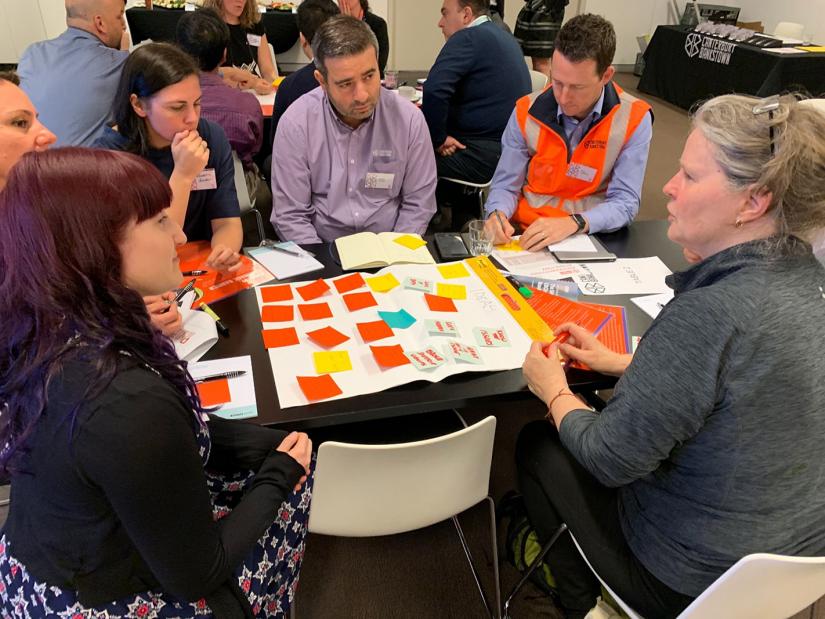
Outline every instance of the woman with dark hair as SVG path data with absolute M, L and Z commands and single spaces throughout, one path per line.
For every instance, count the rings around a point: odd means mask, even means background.
M 378 54 L 378 63 L 381 76 L 383 79 L 389 53 L 389 41 L 387 24 L 385 20 L 371 11 L 368 0 L 339 0 L 339 7 L 342 14 L 353 16 L 357 19 L 362 20 L 368 25 L 375 35 L 378 42 L 379 51 Z
M 310 489 L 309 474 L 311 444 L 307 436 L 211 418 L 202 409 L 194 382 L 169 341 L 152 328 L 140 297 L 166 291 L 181 279 L 175 247 L 187 240 L 168 210 L 171 193 L 162 175 L 137 156 L 98 150 L 67 148 L 23 155 L 0 196 L 0 391 L 0 471 L 12 481 L 12 502 L 0 545 L 0 613 L 4 617 L 82 616 L 131 617 L 240 617 L 280 615 L 288 610 L 303 552 Z
M 256 0 L 204 0 L 203 8 L 214 10 L 230 28 L 230 42 L 224 62 L 223 76 L 230 83 L 236 83 L 242 88 L 255 90 L 260 94 L 267 94 L 273 92 L 273 82 L 278 76 L 278 70 L 270 54 L 269 44 Z
M 108 128 L 96 143 L 97 147 L 134 153 L 150 161 L 169 181 L 173 197 L 169 212 L 171 218 L 181 226 L 189 240 L 211 240 L 212 251 L 207 264 L 218 270 L 232 270 L 239 266 L 239 252 L 243 237 L 230 145 L 221 127 L 200 117 L 201 92 L 197 65 L 189 55 L 171 44 L 153 43 L 138 48 L 132 52 L 124 66 L 114 104 L 115 128 Z
M 44 150 L 56 141 L 56 136 L 38 120 L 37 113 L 27 95 L 19 86 L 19 80 L 14 73 L 0 72 L 0 190 L 2 190 L 11 168 L 24 153 L 34 150 Z

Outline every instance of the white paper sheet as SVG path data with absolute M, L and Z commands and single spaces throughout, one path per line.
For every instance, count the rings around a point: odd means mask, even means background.
M 249 92 L 254 95 L 259 102 L 261 106 L 266 105 L 274 105 L 275 96 L 275 92 L 271 93 L 262 95 L 257 93 L 253 90 L 248 90 L 244 92 Z
M 582 270 L 573 277 L 584 295 L 591 295 L 656 294 L 670 291 L 664 280 L 671 272 L 658 257 L 645 258 L 619 259 L 613 262 L 597 263 L 580 263 L 576 265 Z
M 245 371 L 246 374 L 237 378 L 228 379 L 231 401 L 221 406 L 213 415 L 228 419 L 243 419 L 257 416 L 257 409 L 252 368 L 251 356 L 243 356 L 205 361 L 189 364 L 188 369 L 195 380 L 203 376 L 232 371 Z
M 674 298 L 674 294 L 672 290 L 668 292 L 655 295 L 644 296 L 631 299 L 633 303 L 637 305 L 641 309 L 652 318 L 655 319 L 667 303 Z
M 492 255 L 506 270 L 514 274 L 537 277 L 548 279 L 564 279 L 581 272 L 578 263 L 560 263 L 546 250 L 536 252 L 499 250 L 494 248 Z
M 218 340 L 217 328 L 213 319 L 202 311 L 195 310 L 191 307 L 197 297 L 196 291 L 191 291 L 182 297 L 179 310 L 182 318 L 182 328 L 171 337 L 177 354 L 179 358 L 191 362 L 199 360 Z
M 588 234 L 575 234 L 557 243 L 547 246 L 547 251 L 572 252 L 597 252 L 598 250 Z
M 332 350 L 348 350 L 353 370 L 331 374 L 343 393 L 334 399 L 376 392 L 418 380 L 437 382 L 450 375 L 471 371 L 507 370 L 520 367 L 531 344 L 529 337 L 479 278 L 467 266 L 469 277 L 445 280 L 434 265 L 396 265 L 379 270 L 377 276 L 390 272 L 403 284 L 386 293 L 372 293 L 379 305 L 349 313 L 340 297 L 330 279 L 330 291 L 309 303 L 328 302 L 333 314 L 333 319 L 303 321 L 296 307 L 294 322 L 263 323 L 265 330 L 295 326 L 300 345 L 269 349 L 273 373 L 281 409 L 309 403 L 296 381 L 296 376 L 317 376 L 311 353 L 326 350 L 307 339 L 306 332 L 331 326 L 351 338 Z M 418 351 L 434 345 L 440 352 L 448 341 L 456 341 L 476 347 L 483 363 L 477 365 L 450 360 L 445 364 L 432 370 L 422 371 L 411 365 L 382 369 L 374 359 L 369 346 L 386 346 L 400 344 L 405 351 Z M 403 282 L 407 276 L 445 283 L 465 285 L 468 299 L 455 301 L 458 312 L 433 312 L 428 308 L 422 292 L 404 289 Z M 403 308 L 417 320 L 414 325 L 405 330 L 394 329 L 394 336 L 364 344 L 355 323 L 379 321 L 378 311 L 397 311 Z M 475 327 L 496 329 L 503 327 L 511 343 L 508 347 L 481 347 L 476 340 L 473 331 Z M 447 320 L 456 322 L 459 332 L 458 338 L 428 335 L 426 320 Z M 296 304 L 302 302 L 296 293 L 294 301 L 277 304 Z M 259 306 L 263 305 L 259 290 L 256 290 Z M 368 291 L 368 286 L 352 292 Z M 374 275 L 363 274 L 366 279 Z
M 291 241 L 277 244 L 286 249 L 302 254 L 295 256 L 265 247 L 258 247 L 248 250 L 248 255 L 263 265 L 278 279 L 284 279 L 323 269 L 323 264 L 307 253 L 296 244 Z

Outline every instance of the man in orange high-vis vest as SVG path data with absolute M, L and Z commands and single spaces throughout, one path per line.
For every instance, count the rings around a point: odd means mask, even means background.
M 593 233 L 618 229 L 632 222 L 638 211 L 652 130 L 652 112 L 648 104 L 625 93 L 612 80 L 615 70 L 611 65 L 617 41 L 612 24 L 599 16 L 585 14 L 572 18 L 560 29 L 552 59 L 552 84 L 543 91 L 530 94 L 519 100 L 502 137 L 502 152 L 485 209 L 487 217 L 486 227 L 493 233 L 496 244 L 508 242 L 519 226 L 522 231 L 521 248 L 537 251 L 577 233 Z

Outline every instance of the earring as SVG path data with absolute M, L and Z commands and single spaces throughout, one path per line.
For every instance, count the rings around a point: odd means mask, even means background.
M 743 221 L 742 223 L 741 219 L 737 218 L 735 222 L 735 227 L 737 228 L 741 228 L 743 225 Z

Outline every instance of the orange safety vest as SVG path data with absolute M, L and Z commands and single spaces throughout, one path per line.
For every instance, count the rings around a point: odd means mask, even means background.
M 557 124 L 558 105 L 552 92 L 552 85 L 523 97 L 516 102 L 516 117 L 531 156 L 521 196 L 512 220 L 525 228 L 539 217 L 563 217 L 589 210 L 603 201 L 618 154 L 651 108 L 649 104 L 624 92 L 613 82 L 606 84 L 602 116 L 587 132 L 571 155 L 563 128 Z

